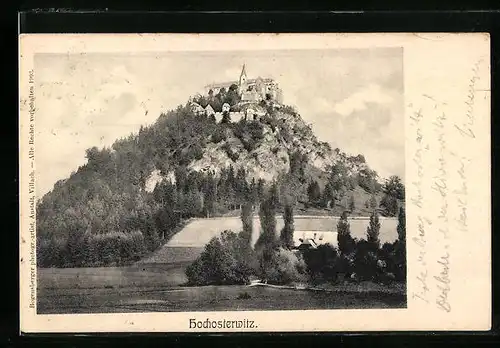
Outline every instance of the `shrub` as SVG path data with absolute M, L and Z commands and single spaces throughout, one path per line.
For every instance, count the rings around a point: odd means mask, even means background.
M 297 254 L 290 250 L 281 248 L 277 249 L 264 249 L 260 255 L 261 277 L 266 281 L 275 284 L 288 284 L 294 282 L 301 282 L 306 280 L 306 265 L 300 254 Z
M 380 205 L 384 210 L 384 215 L 389 216 L 396 216 L 396 215 L 398 211 L 398 202 L 396 198 L 392 196 L 385 194 L 381 200 Z
M 380 276 L 382 271 L 378 265 L 378 253 L 374 251 L 370 243 L 364 240 L 360 240 L 356 245 L 354 256 L 354 268 L 353 270 L 356 274 L 359 280 L 369 280 L 373 281 L 378 280 Z
M 263 138 L 263 127 L 260 122 L 252 121 L 245 121 L 243 120 L 233 125 L 233 130 L 234 134 L 242 143 L 245 149 L 249 152 L 253 151 L 257 146 Z
M 244 293 L 239 293 L 237 297 L 237 299 L 244 299 L 244 300 L 252 298 L 251 297 L 250 293 L 249 295 L 248 292 L 242 292 Z
M 62 239 L 51 238 L 49 239 L 38 238 L 37 243 L 36 249 L 37 253 L 37 265 L 43 267 L 62 267 L 64 264 L 65 254 L 66 250 L 65 246 L 66 242 Z
M 238 160 L 239 156 L 240 155 L 236 152 L 232 150 L 231 146 L 227 143 L 225 143 L 222 148 L 226 153 L 229 158 L 234 162 L 235 162 Z
M 338 252 L 336 248 L 329 244 L 319 245 L 317 249 L 313 249 L 305 250 L 303 253 L 304 260 L 311 280 L 315 283 L 322 281 L 335 281 L 337 277 L 338 272 L 342 271 L 339 262 L 340 260 Z
M 252 266 L 252 260 L 253 254 L 245 239 L 231 231 L 224 231 L 219 237 L 215 237 L 206 245 L 204 250 L 200 257 L 186 269 L 186 275 L 188 279 L 188 283 L 192 285 L 220 285 L 245 284 L 249 282 L 250 275 L 254 273 Z
M 203 151 L 202 147 L 198 144 L 195 144 L 193 148 L 192 149 L 192 157 L 196 160 L 200 160 L 203 156 Z
M 385 243 L 382 248 L 382 252 L 384 256 L 386 263 L 386 272 L 392 274 L 395 280 L 400 281 L 406 280 L 406 271 L 406 244 L 397 240 L 393 243 Z
M 70 235 L 67 241 L 60 239 L 39 239 L 37 246 L 37 260 L 40 267 L 89 267 L 114 264 L 124 264 L 137 260 L 145 253 L 146 249 L 144 238 L 140 231 L 134 231 L 132 232 L 113 232 L 95 235 L 88 233 L 84 233 L 79 236 Z
M 218 126 L 218 128 L 217 126 L 214 133 L 213 133 L 211 138 L 213 143 L 217 143 L 216 144 L 222 141 L 225 141 L 227 138 L 225 130 L 223 127 Z

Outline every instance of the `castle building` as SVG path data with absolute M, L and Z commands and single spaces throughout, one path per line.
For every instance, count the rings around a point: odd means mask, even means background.
M 212 84 L 205 86 L 205 93 L 209 95 L 212 94 L 217 95 L 223 87 L 226 92 L 231 88 L 237 88 L 238 94 L 240 95 L 242 102 L 258 102 L 262 100 L 270 99 L 282 104 L 282 92 L 278 84 L 274 79 L 257 77 L 256 79 L 248 79 L 245 65 L 244 63 L 240 75 L 239 80 L 217 83 Z

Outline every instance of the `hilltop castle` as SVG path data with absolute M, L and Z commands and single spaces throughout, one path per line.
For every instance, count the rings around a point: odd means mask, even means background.
M 211 94 L 215 95 L 218 94 L 221 89 L 228 90 L 232 85 L 236 86 L 242 102 L 258 102 L 262 100 L 274 100 L 279 103 L 282 103 L 282 92 L 276 81 L 271 78 L 264 78 L 258 77 L 255 79 L 248 79 L 245 65 L 244 63 L 239 79 L 240 80 L 216 83 L 205 86 L 205 93 L 209 95 Z

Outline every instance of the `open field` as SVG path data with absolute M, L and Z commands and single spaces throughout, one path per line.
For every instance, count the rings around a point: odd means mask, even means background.
M 139 288 L 163 288 L 171 286 L 178 286 L 186 282 L 187 279 L 184 273 L 185 269 L 190 262 L 177 262 L 179 263 L 157 264 L 148 264 L 120 267 L 69 268 L 39 268 L 37 272 L 38 288 L 39 295 L 43 295 L 49 291 L 56 289 L 100 289 Z
M 56 288 L 39 288 L 37 310 L 41 314 L 86 313 L 172 312 L 187 311 L 206 311 L 281 310 L 330 309 L 363 308 L 401 308 L 406 306 L 405 292 L 398 288 L 390 289 L 368 284 L 341 286 L 328 292 L 301 290 L 279 289 L 262 286 L 222 286 L 186 287 L 172 285 L 179 280 L 173 272 L 166 276 L 159 274 L 155 278 L 147 271 L 143 274 L 148 275 L 142 278 L 132 271 L 114 269 L 116 286 L 103 285 L 96 279 L 102 276 L 89 277 L 90 270 L 83 272 L 91 282 L 87 287 L 80 283 L 79 287 L 70 287 L 70 280 Z M 40 269 L 40 285 L 50 285 L 44 278 L 54 276 L 55 271 L 49 272 Z M 128 279 L 142 280 L 142 286 L 135 285 L 125 286 L 122 276 Z M 107 273 L 107 282 L 111 282 L 111 273 Z M 242 294 L 250 295 L 245 299 L 241 298 Z M 160 280 L 165 280 L 165 284 L 160 284 Z M 100 274 L 99 270 L 95 269 L 96 274 Z M 78 274 L 78 269 L 72 271 Z
M 189 262 L 168 264 L 144 264 L 127 267 L 92 268 L 38 269 L 37 311 L 41 314 L 86 313 L 152 312 L 156 311 L 167 312 L 190 311 L 267 310 L 373 308 L 401 308 L 406 306 L 406 298 L 404 284 L 394 284 L 390 286 L 383 286 L 371 283 L 349 284 L 327 287 L 328 292 L 271 288 L 263 286 L 222 286 L 186 287 L 182 285 L 187 280 L 184 273 L 185 268 Z M 246 292 L 250 297 L 245 300 L 239 297 Z
M 241 221 L 239 217 L 227 217 L 208 219 L 193 219 L 164 246 L 151 255 L 131 266 L 123 267 L 113 267 L 46 269 L 38 269 L 38 313 L 91 313 L 167 311 L 261 310 L 360 308 L 390 308 L 406 306 L 405 288 L 400 286 L 386 287 L 368 283 L 359 285 L 353 284 L 330 287 L 328 292 L 303 290 L 279 289 L 261 286 L 226 286 L 186 287 L 182 285 L 186 283 L 185 268 L 200 255 L 205 244 L 214 236 L 227 228 L 236 232 L 241 231 Z M 333 234 L 336 229 L 337 217 L 305 217 L 296 216 L 295 221 L 295 229 L 299 231 L 315 231 Z M 381 242 L 392 242 L 397 236 L 395 219 L 381 219 Z M 368 220 L 361 218 L 350 220 L 352 236 L 359 238 L 364 237 Z M 259 219 L 255 217 L 253 240 L 257 239 L 260 225 Z M 283 227 L 283 218 L 278 218 L 278 231 Z M 238 297 L 245 293 L 251 296 L 247 300 Z
M 225 230 L 231 230 L 239 233 L 242 229 L 242 223 L 240 217 L 236 217 L 231 217 L 200 219 L 194 219 L 187 224 L 181 231 L 174 235 L 167 245 L 173 247 L 183 246 L 184 247 L 204 247 L 212 237 Z M 336 232 L 336 228 L 339 218 L 330 216 L 294 216 L 294 222 L 295 230 L 300 236 L 300 231 Z M 382 243 L 388 242 L 392 242 L 397 239 L 397 218 L 380 218 L 380 219 L 381 226 L 380 233 L 380 239 Z M 365 238 L 369 218 L 350 218 L 351 235 L 356 238 Z M 252 241 L 255 242 L 259 236 L 260 226 L 260 222 L 258 217 L 254 217 Z M 283 217 L 277 216 L 277 233 L 279 233 L 284 225 Z

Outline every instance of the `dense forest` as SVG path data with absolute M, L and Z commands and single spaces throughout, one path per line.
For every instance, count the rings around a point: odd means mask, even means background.
M 314 168 L 303 145 L 307 140 L 310 148 L 319 143 L 295 110 L 287 106 L 277 109 L 263 102 L 262 107 L 268 111 L 261 120 L 245 120 L 233 123 L 227 113 L 219 124 L 215 118 L 193 112 L 191 101 L 161 116 L 153 125 L 141 128 L 137 133 L 116 141 L 110 148 L 91 148 L 86 151 L 87 162 L 65 180 L 61 180 L 37 203 L 37 256 L 39 267 L 71 267 L 127 264 L 156 249 L 180 229 L 186 220 L 193 217 L 208 217 L 226 214 L 249 206 L 250 211 L 257 212 L 266 194 L 275 191 L 277 212 L 284 211 L 289 204 L 304 209 L 328 210 L 328 214 L 339 214 L 347 209 L 352 212 L 377 209 L 385 216 L 396 216 L 404 198 L 404 187 L 399 177 L 391 177 L 384 184 L 379 183 L 376 172 L 369 169 L 362 155 L 349 157 L 337 149 L 332 151 L 327 147 L 325 158 L 335 153 L 339 159 L 322 169 Z M 270 181 L 251 175 L 242 163 L 246 157 L 258 162 L 264 154 L 270 157 L 285 153 L 288 169 L 279 173 Z M 215 147 L 222 156 L 227 156 L 232 162 L 216 171 L 196 171 L 189 168 L 192 163 L 203 158 L 208 146 Z M 155 169 L 163 179 L 156 184 L 153 190 L 146 190 L 146 183 Z M 217 99 L 238 103 L 232 94 L 203 97 L 211 101 Z M 262 150 L 269 141 L 269 134 L 273 135 L 273 145 L 276 151 L 266 152 Z M 283 121 L 291 117 L 297 120 L 292 125 Z

